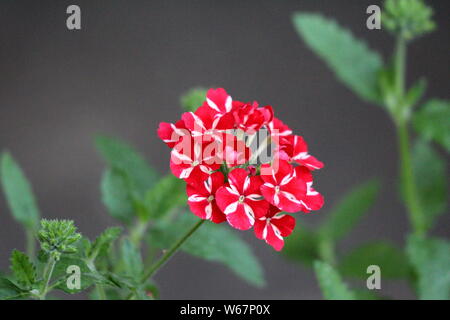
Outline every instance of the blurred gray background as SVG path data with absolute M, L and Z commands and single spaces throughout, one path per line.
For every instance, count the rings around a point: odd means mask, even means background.
M 333 17 L 387 57 L 393 48 L 392 38 L 381 31 L 366 29 L 366 7 L 380 1 L 305 1 L 58 1 L 1 1 L 0 8 L 0 148 L 10 150 L 22 166 L 33 184 L 44 217 L 73 218 L 81 232 L 92 238 L 106 227 L 116 224 L 108 215 L 100 200 L 99 184 L 104 165 L 93 147 L 93 136 L 100 132 L 125 139 L 137 147 L 153 166 L 163 173 L 169 169 L 169 151 L 155 133 L 160 121 L 174 121 L 180 116 L 179 95 L 193 86 L 223 86 L 235 99 L 254 100 L 273 105 L 277 115 L 308 141 L 311 152 L 327 165 L 317 176 L 316 186 L 325 195 L 326 205 L 320 212 L 302 219 L 311 225 L 318 223 L 345 190 L 374 176 L 382 178 L 383 188 L 376 204 L 369 214 L 343 242 L 340 249 L 344 251 L 370 239 L 390 239 L 402 245 L 409 224 L 396 192 L 397 162 L 395 131 L 387 115 L 380 107 L 362 102 L 334 78 L 331 72 L 298 38 L 291 24 L 290 15 L 295 11 L 315 11 Z M 266 271 L 268 287 L 257 290 L 238 279 L 224 267 L 179 253 L 158 275 L 162 298 L 308 299 L 321 298 L 312 270 L 287 262 L 263 242 L 255 239 L 251 232 L 241 233 L 252 245 Z M 408 83 L 422 75 L 429 79 L 427 97 L 448 98 L 449 62 L 449 1 L 431 1 L 439 27 L 437 31 L 411 44 L 408 56 Z M 1 195 L 0 200 L 0 269 L 6 270 L 10 251 L 14 248 L 24 249 L 22 229 L 12 220 Z M 66 27 L 66 9 L 69 4 L 78 4 L 82 11 L 82 31 L 69 31 Z M 413 298 L 404 282 L 382 282 L 382 293 L 399 298 Z M 445 214 L 432 233 L 449 237 L 450 215 Z

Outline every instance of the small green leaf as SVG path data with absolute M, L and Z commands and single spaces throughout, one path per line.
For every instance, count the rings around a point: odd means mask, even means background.
M 232 270 L 237 275 L 251 284 L 259 287 L 265 284 L 262 268 L 249 246 L 237 236 L 237 234 L 228 228 L 208 222 L 206 222 L 189 238 L 181 248 L 181 250 L 192 255 L 209 261 L 220 262 Z M 169 247 L 191 228 L 199 219 L 191 213 L 185 213 L 172 222 L 160 222 L 149 231 L 148 238 L 149 246 L 165 249 Z
M 36 269 L 35 267 L 27 255 L 17 250 L 13 250 L 11 257 L 11 269 L 16 280 L 21 284 L 28 288 L 32 287 L 34 283 L 35 285 L 37 275 L 36 274 Z
M 323 295 L 325 299 L 330 300 L 355 300 L 356 298 L 354 292 L 352 292 L 342 280 L 339 274 L 333 267 L 326 263 L 319 261 L 315 261 L 314 266 L 315 272 Z
M 427 102 L 420 110 L 416 112 L 413 119 L 413 123 L 416 130 L 424 139 L 431 139 L 440 144 L 450 153 L 450 101 L 444 100 L 434 99 Z
M 377 74 L 383 64 L 382 60 L 379 54 L 370 50 L 364 42 L 355 38 L 350 31 L 341 27 L 335 22 L 324 17 L 318 14 L 308 13 L 296 13 L 293 17 L 293 22 L 297 32 L 311 49 L 326 62 L 340 80 L 362 98 L 372 102 L 380 102 L 377 87 Z
M 391 243 L 382 241 L 383 242 L 373 242 L 365 244 L 352 251 L 342 259 L 338 269 L 342 275 L 361 278 L 368 278 L 367 267 L 371 265 L 378 265 L 381 270 L 381 274 L 383 278 L 407 278 L 410 274 L 409 262 L 405 254 L 401 250 Z
M 0 300 L 6 300 L 19 299 L 27 297 L 29 295 L 27 291 L 23 290 L 16 285 L 8 279 L 6 278 L 0 278 Z
M 1 181 L 8 205 L 15 219 L 29 229 L 36 229 L 39 224 L 39 219 L 40 215 L 31 186 L 18 164 L 17 164 L 9 153 L 3 153 L 1 157 L 1 164 L 0 173 Z
M 112 227 L 108 228 L 99 235 L 94 242 L 89 252 L 89 258 L 94 259 L 98 256 L 106 255 L 113 243 L 120 235 L 123 229 L 119 227 Z
M 177 207 L 186 205 L 187 201 L 186 191 L 185 193 L 186 185 L 183 180 L 181 180 L 170 174 L 159 180 L 157 184 L 152 189 L 147 192 L 145 199 L 145 205 L 144 216 L 140 217 L 144 220 L 161 218 Z
M 206 96 L 207 90 L 203 88 L 193 88 L 188 91 L 182 95 L 180 100 L 182 108 L 186 111 L 190 111 L 193 112 L 197 110 L 197 108 L 201 106 L 206 99 Z
M 405 105 L 411 108 L 411 107 L 415 106 L 418 101 L 422 98 L 424 93 L 426 89 L 427 84 L 426 80 L 423 78 L 419 80 L 409 89 L 410 90 L 406 93 L 405 100 Z
M 101 136 L 96 138 L 96 144 L 97 148 L 110 167 L 121 171 L 127 178 L 128 187 L 136 197 L 142 197 L 146 191 L 152 187 L 156 181 L 157 177 L 157 173 L 152 168 L 148 166 L 145 160 L 130 146 L 121 140 Z
M 412 236 L 408 239 L 407 248 L 407 253 L 411 262 L 415 269 L 418 276 L 418 280 L 417 287 L 420 299 L 425 300 L 450 300 L 450 242 L 439 239 L 428 239 Z
M 139 281 L 142 275 L 144 267 L 141 255 L 138 249 L 132 242 L 125 238 L 122 243 L 121 249 L 122 257 L 122 261 L 124 268 L 125 274 L 130 277 L 137 281 Z
M 349 232 L 356 223 L 357 223 L 364 213 L 366 213 L 373 204 L 376 198 L 379 188 L 379 182 L 375 180 L 371 180 L 355 188 L 344 196 L 340 202 L 331 212 L 326 218 L 319 231 L 321 238 L 323 239 L 335 241 L 342 237 Z
M 304 225 L 302 225 L 294 230 L 293 234 L 285 239 L 285 246 L 281 252 L 285 256 L 290 260 L 300 262 L 305 264 L 308 266 L 312 266 L 314 261 L 319 258 L 318 249 L 318 238 L 317 234 L 312 231 L 308 230 Z
M 425 213 L 423 218 L 426 224 L 426 228 L 430 229 L 433 225 L 437 217 L 444 213 L 446 211 L 448 190 L 448 181 L 446 171 L 446 161 L 427 143 L 418 139 L 412 151 L 414 175 L 417 183 L 418 193 L 420 203 Z
M 101 186 L 102 200 L 111 216 L 125 223 L 130 223 L 134 215 L 133 200 L 128 187 L 126 177 L 124 173 L 117 169 L 107 169 L 102 177 Z

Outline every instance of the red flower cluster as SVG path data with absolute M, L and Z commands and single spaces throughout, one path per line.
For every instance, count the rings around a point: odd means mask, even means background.
M 186 112 L 176 124 L 160 123 L 157 135 L 172 149 L 170 167 L 173 174 L 187 183 L 188 203 L 192 212 L 199 217 L 218 223 L 226 221 L 233 227 L 240 230 L 247 230 L 253 227 L 257 238 L 263 239 L 277 250 L 281 250 L 284 244 L 284 238 L 291 234 L 295 226 L 295 217 L 281 213 L 282 211 L 292 213 L 300 211 L 307 212 L 320 209 L 324 201 L 322 196 L 312 187 L 313 181 L 311 171 L 322 168 L 323 164 L 308 153 L 307 145 L 301 136 L 293 135 L 292 130 L 280 120 L 274 117 L 272 106 L 259 107 L 257 103 L 245 103 L 233 100 L 223 88 L 209 89 L 203 104 L 194 112 Z M 266 164 L 257 162 L 259 148 L 255 153 L 246 145 L 245 137 L 254 137 L 261 128 L 268 129 L 269 135 L 266 144 L 270 143 L 275 145 L 273 157 Z

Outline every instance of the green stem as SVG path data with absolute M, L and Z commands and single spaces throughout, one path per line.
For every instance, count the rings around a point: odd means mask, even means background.
M 175 243 L 173 244 L 171 248 L 167 250 L 161 258 L 152 265 L 150 267 L 144 274 L 142 281 L 143 282 L 147 281 L 150 278 L 172 257 L 186 240 L 207 220 L 201 220 L 195 224 L 192 228 L 188 230 L 189 231 Z
M 148 227 L 148 222 L 144 222 L 140 220 L 138 220 L 136 224 L 132 229 L 130 233 L 130 238 L 131 242 L 137 247 L 140 247 L 142 239 Z
M 33 230 L 29 229 L 27 229 L 26 232 L 26 251 L 28 256 L 29 256 L 32 260 L 35 254 L 35 234 Z
M 418 196 L 417 188 L 412 165 L 408 127 L 408 119 L 406 110 L 410 107 L 404 104 L 405 85 L 406 73 L 405 67 L 406 63 L 406 40 L 400 35 L 397 40 L 394 59 L 395 75 L 395 86 L 397 98 L 397 103 L 394 116 L 397 130 L 398 144 L 400 155 L 400 169 L 404 195 L 404 201 L 408 211 L 411 224 L 415 234 L 424 235 L 426 230 L 423 213 Z
M 332 241 L 326 240 L 324 239 L 319 242 L 319 254 L 321 259 L 331 265 L 334 265 L 336 261 L 333 244 Z
M 412 228 L 417 235 L 425 235 L 426 229 L 423 213 L 419 199 L 412 165 L 410 147 L 408 129 L 406 123 L 400 123 L 397 127 L 398 142 L 400 153 L 400 166 L 402 185 L 403 185 L 404 201 L 408 211 Z
M 56 260 L 54 258 L 50 257 L 44 270 L 44 275 L 43 279 L 44 281 L 44 285 L 40 293 L 39 299 L 41 300 L 45 300 L 49 285 L 54 269 L 56 264 Z

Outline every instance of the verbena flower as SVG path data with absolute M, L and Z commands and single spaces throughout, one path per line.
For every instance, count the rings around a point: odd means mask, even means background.
M 62 254 L 67 254 L 76 253 L 77 249 L 74 245 L 82 236 L 76 232 L 76 228 L 71 220 L 53 220 L 41 219 L 41 228 L 38 233 L 38 238 L 40 242 L 42 250 L 51 256 L 54 260 L 59 260 Z
M 246 103 L 234 100 L 223 88 L 209 90 L 203 103 L 194 112 L 186 112 L 175 124 L 162 122 L 158 129 L 158 136 L 172 149 L 170 163 L 170 167 L 173 174 L 187 183 L 188 204 L 192 212 L 200 218 L 217 223 L 227 221 L 230 226 L 240 230 L 247 230 L 253 227 L 257 237 L 264 240 L 277 250 L 281 250 L 284 244 L 284 238 L 291 234 L 295 226 L 295 217 L 280 213 L 283 211 L 292 213 L 300 211 L 307 212 L 320 209 L 324 202 L 323 197 L 312 187 L 313 179 L 311 171 L 323 168 L 323 163 L 308 153 L 307 144 L 301 136 L 293 135 L 293 131 L 279 119 L 275 117 L 271 106 L 259 107 L 257 102 Z M 262 164 L 254 159 L 250 147 L 246 145 L 245 134 L 252 138 L 260 129 L 266 129 L 270 133 L 265 143 L 273 145 L 273 156 Z M 259 149 L 254 156 L 258 158 Z

